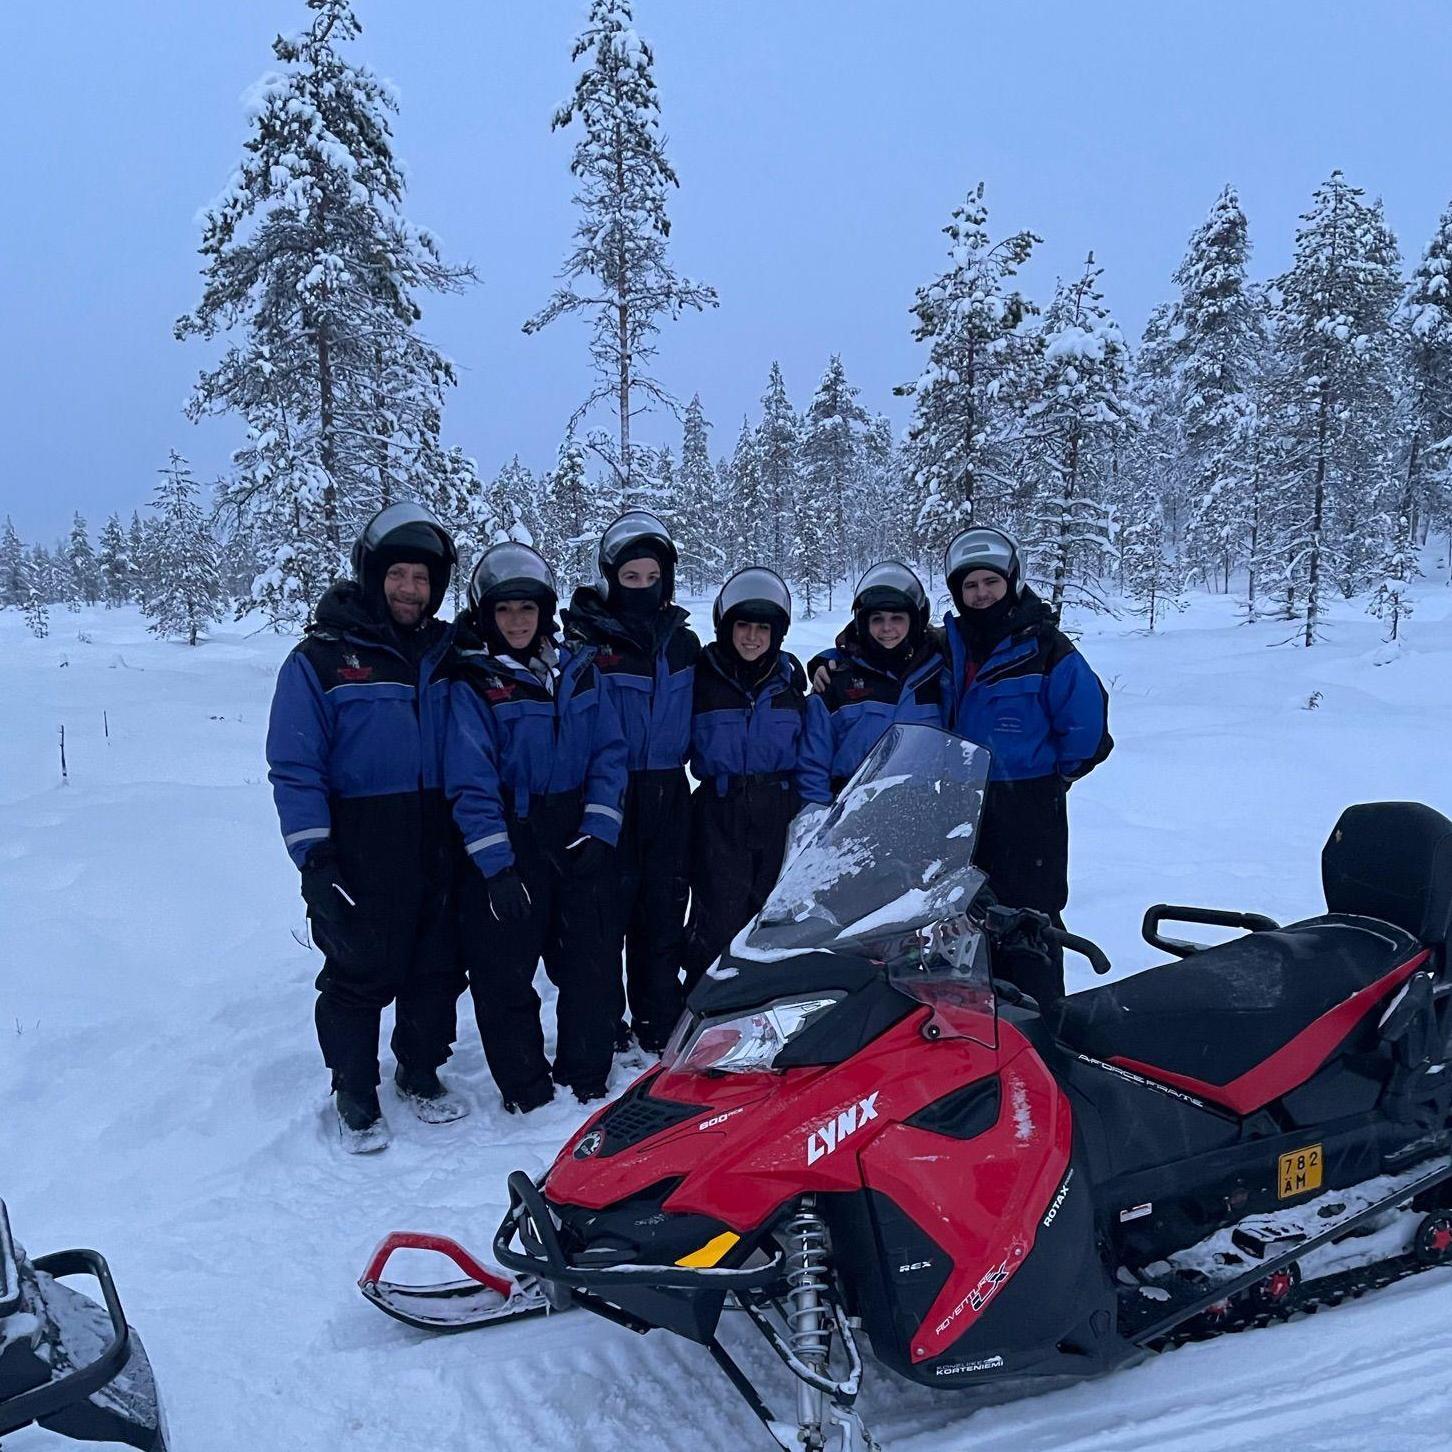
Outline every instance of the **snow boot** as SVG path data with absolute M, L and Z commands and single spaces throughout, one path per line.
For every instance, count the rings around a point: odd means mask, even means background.
M 389 1127 L 382 1115 L 375 1088 L 370 1087 L 363 1092 L 340 1087 L 335 1090 L 335 1105 L 343 1148 L 349 1153 L 360 1154 L 375 1152 L 386 1148 L 391 1138 Z
M 399 1095 L 422 1122 L 434 1124 L 452 1122 L 468 1115 L 470 1107 L 462 1097 L 446 1089 L 439 1079 L 435 1068 L 411 1069 L 400 1064 L 396 1070 L 394 1081 Z
M 554 1097 L 555 1087 L 553 1080 L 546 1079 L 531 1087 L 526 1091 L 504 1100 L 504 1109 L 511 1114 L 527 1114 L 552 1102 Z

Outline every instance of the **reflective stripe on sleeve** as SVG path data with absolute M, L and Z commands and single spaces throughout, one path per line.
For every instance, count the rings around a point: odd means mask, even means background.
M 284 845 L 289 848 L 301 842 L 324 839 L 330 837 L 330 827 L 319 827 L 301 830 L 284 836 Z
M 494 845 L 509 842 L 508 832 L 499 832 L 466 844 L 466 853 L 471 856 Z
M 584 813 L 596 812 L 606 815 L 623 826 L 623 817 L 622 813 L 608 806 L 597 804 L 587 804 L 584 809 Z

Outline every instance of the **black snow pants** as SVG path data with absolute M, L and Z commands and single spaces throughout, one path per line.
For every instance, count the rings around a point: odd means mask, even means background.
M 401 839 L 418 844 L 421 813 L 425 850 L 387 851 L 383 835 L 352 831 L 346 806 L 334 805 L 334 831 L 343 873 L 358 902 L 345 926 L 312 919 L 311 934 L 326 958 L 316 981 L 315 1021 L 320 1048 L 334 1085 L 365 1093 L 379 1083 L 378 1047 L 382 1012 L 391 1002 L 396 1010 L 391 1046 L 397 1062 L 411 1068 L 436 1068 L 449 1058 L 456 1031 L 455 1007 L 463 986 L 452 892 L 453 850 L 446 806 L 441 799 L 411 807 Z
M 615 1021 L 622 1022 L 628 1001 L 632 1028 L 642 1047 L 654 1052 L 663 1048 L 680 1014 L 683 1001 L 679 976 L 683 956 L 690 867 L 690 789 L 684 768 L 632 772 L 628 785 L 614 880 L 607 883 L 613 906 L 612 962 L 618 963 L 621 943 L 625 953 L 625 984 L 623 990 L 615 973 Z
M 1063 927 L 1062 912 L 1067 903 L 1068 828 L 1065 784 L 1055 776 L 1008 782 L 989 782 L 974 860 L 988 874 L 989 886 L 1001 904 L 1029 908 L 1048 914 L 1056 925 Z M 1062 951 L 1055 946 L 1046 959 L 1028 951 L 1001 955 L 993 971 L 1033 996 L 1044 1007 L 1065 993 Z
M 509 818 L 509 832 L 517 870 L 532 903 L 524 920 L 500 923 L 490 909 L 486 878 L 471 862 L 464 866 L 460 892 L 460 921 L 464 960 L 486 1060 L 506 1104 L 537 1102 L 549 1093 L 550 1080 L 581 1090 L 603 1090 L 611 1065 L 616 1019 L 616 961 L 610 955 L 610 926 L 604 907 L 611 874 L 594 879 L 571 878 L 566 849 L 578 836 L 583 801 L 579 791 L 532 798 L 526 821 Z M 545 1054 L 539 999 L 532 982 L 540 960 L 557 991 L 557 1040 L 553 1070 Z
M 739 930 L 749 922 L 764 904 L 780 872 L 790 824 L 801 803 L 791 779 L 779 773 L 734 778 L 723 796 L 712 781 L 699 784 L 692 797 L 691 906 L 684 962 L 686 992 L 690 991 Z

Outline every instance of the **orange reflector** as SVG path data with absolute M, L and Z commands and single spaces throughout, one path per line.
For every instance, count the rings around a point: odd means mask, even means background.
M 739 1242 L 740 1236 L 732 1232 L 726 1231 L 710 1240 L 698 1250 L 676 1261 L 677 1266 L 685 1268 L 712 1268 Z

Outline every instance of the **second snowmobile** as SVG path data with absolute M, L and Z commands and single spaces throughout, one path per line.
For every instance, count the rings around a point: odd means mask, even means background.
M 1182 1341 L 1327 1303 L 1426 1267 L 1452 1263 L 1452 1078 L 1445 1071 L 1452 1017 L 1445 948 L 1452 909 L 1452 821 L 1415 802 L 1348 807 L 1322 853 L 1326 912 L 1283 927 L 1259 914 L 1157 905 L 1146 914 L 1144 936 L 1169 962 L 1041 1008 L 994 972 L 1013 956 L 1071 949 L 1107 971 L 1102 952 L 1035 913 L 998 906 L 971 855 L 989 767 L 985 750 L 933 726 L 895 726 L 882 738 L 812 837 L 790 858 L 765 909 L 695 990 L 661 1063 L 580 1128 L 539 1182 L 516 1171 L 493 1253 L 514 1279 L 454 1284 L 455 1325 L 483 1323 L 506 1310 L 579 1306 L 640 1331 L 661 1327 L 705 1345 L 781 1448 L 862 1452 L 874 1445 L 855 1408 L 866 1344 L 876 1360 L 911 1380 L 991 1401 L 1100 1374 Z M 741 1309 L 796 1378 L 795 1414 L 779 1418 L 716 1336 L 724 1308 Z M 371 1298 L 420 1325 L 450 1324 L 445 1287 L 406 1302 L 374 1265 Z M 1214 947 L 1165 936 L 1175 920 L 1245 931 Z

